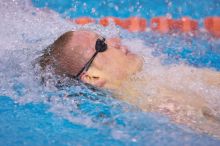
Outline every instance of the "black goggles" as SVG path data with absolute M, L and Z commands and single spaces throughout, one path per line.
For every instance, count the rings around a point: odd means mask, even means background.
M 88 70 L 92 63 L 94 59 L 97 55 L 99 52 L 103 52 L 107 50 L 108 47 L 106 43 L 105 42 L 105 38 L 100 39 L 99 37 L 96 42 L 95 47 L 96 51 L 91 58 L 84 66 L 77 74 L 75 77 L 76 79 L 80 79 L 80 75 L 84 72 L 88 71 Z

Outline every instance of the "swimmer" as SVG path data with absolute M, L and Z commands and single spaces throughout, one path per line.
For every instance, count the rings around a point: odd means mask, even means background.
M 107 44 L 107 49 L 103 52 L 98 53 L 94 59 L 92 63 L 87 70 L 79 74 L 80 70 L 85 66 L 88 61 L 96 51 L 95 47 L 98 39 L 103 39 L 101 36 L 93 32 L 80 30 L 82 31 L 71 31 L 67 32 L 58 38 L 50 47 L 50 55 L 44 58 L 40 61 L 42 66 L 44 67 L 49 64 L 53 64 L 55 72 L 60 75 L 77 76 L 81 81 L 100 87 L 111 89 L 117 89 L 124 80 L 128 77 L 140 70 L 142 66 L 142 59 L 129 51 L 126 46 L 121 46 L 119 38 L 114 38 L 105 40 L 106 46 Z M 126 69 L 123 67 L 126 66 Z
M 151 72 L 147 72 L 138 76 L 142 71 L 144 62 L 143 58 L 129 51 L 127 46 L 122 45 L 120 38 L 110 38 L 106 39 L 95 32 L 84 30 L 80 30 L 76 31 L 69 31 L 60 36 L 53 44 L 49 46 L 45 53 L 38 62 L 44 71 L 48 66 L 53 68 L 55 74 L 61 76 L 74 78 L 95 86 L 111 90 L 118 98 L 123 100 L 140 108 L 144 111 L 151 112 L 159 112 L 167 115 L 174 121 L 178 123 L 185 124 L 195 129 L 220 137 L 220 119 L 219 115 L 220 109 L 211 106 L 207 99 L 209 96 L 214 98 L 218 95 L 212 95 L 208 92 L 200 88 L 198 89 L 192 86 L 196 84 L 201 84 L 201 87 L 213 87 L 217 93 L 220 88 L 220 73 L 209 69 L 201 69 L 192 67 L 185 65 L 180 65 L 168 68 L 159 64 L 156 64 L 162 66 L 159 71 L 161 75 L 155 74 Z M 176 75 L 181 72 L 181 76 Z

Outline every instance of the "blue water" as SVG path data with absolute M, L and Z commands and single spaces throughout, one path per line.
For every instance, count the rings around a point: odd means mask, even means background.
M 107 16 L 125 17 L 134 16 L 140 16 L 146 18 L 151 18 L 157 16 L 163 16 L 167 14 L 171 14 L 174 18 L 178 18 L 184 16 L 191 16 L 192 18 L 199 19 L 207 16 L 214 15 L 220 16 L 220 1 L 218 0 L 206 1 L 208 0 L 186 0 L 188 1 L 180 0 L 153 0 L 155 1 L 147 0 L 96 0 L 92 1 L 86 0 L 64 0 L 66 1 L 60 0 L 32 0 L 34 6 L 41 7 L 48 7 L 62 14 L 67 15 L 72 18 L 82 16 L 88 16 L 96 18 Z
M 164 64 L 171 64 L 175 63 L 184 62 L 190 65 L 201 68 L 206 67 L 214 69 L 220 71 L 220 40 L 216 39 L 210 40 L 206 37 L 199 35 L 191 37 L 179 34 L 174 37 L 169 35 L 163 35 L 158 36 L 157 34 L 147 33 L 141 36 L 142 39 L 145 40 L 145 44 L 148 46 L 155 47 L 154 45 L 156 44 L 156 49 L 152 52 L 155 57 L 161 56 L 161 55 L 165 54 L 167 57 L 163 61 Z M 161 39 L 158 41 L 157 37 Z
M 31 103 L 23 105 L 20 105 L 16 103 L 8 97 L 4 96 L 0 96 L 0 117 L 1 115 L 0 124 L 0 145 L 4 146 L 8 145 L 12 146 L 17 145 L 61 145 L 115 145 L 113 146 L 122 145 L 196 145 L 219 145 L 220 141 L 214 139 L 206 135 L 197 134 L 183 127 L 178 127 L 173 124 L 169 123 L 169 120 L 156 114 L 148 113 L 143 113 L 137 110 L 129 111 L 123 111 L 119 105 L 111 105 L 111 101 L 107 104 L 103 102 L 97 104 L 87 98 L 86 101 L 80 103 L 79 109 L 83 115 L 91 115 L 93 121 L 98 123 L 100 127 L 89 127 L 76 123 L 71 122 L 48 111 L 48 105 Z M 73 111 L 73 116 L 83 116 Z M 97 101 L 99 97 L 94 97 Z
M 109 93 L 88 87 L 80 87 L 79 91 L 75 86 L 52 92 L 44 92 L 39 94 L 39 98 L 43 95 L 48 100 L 41 102 L 21 103 L 6 95 L 0 95 L 0 146 L 34 145 L 38 146 L 47 145 L 55 145 L 59 146 L 68 145 L 131 145 L 168 145 L 172 146 L 181 145 L 185 145 L 216 146 L 220 145 L 220 140 L 206 134 L 198 133 L 182 125 L 177 125 L 173 123 L 166 117 L 157 113 L 144 113 L 137 108 L 117 100 Z M 211 1 L 199 0 L 189 1 L 185 2 L 176 0 L 172 1 L 164 1 L 160 0 L 154 1 L 134 0 L 123 0 L 119 1 L 115 0 L 80 1 L 64 0 L 32 0 L 34 6 L 39 7 L 47 7 L 58 12 L 64 17 L 69 17 L 90 16 L 96 18 L 104 16 L 109 16 L 126 17 L 136 15 L 144 17 L 149 19 L 155 16 L 171 14 L 175 17 L 179 17 L 187 15 L 197 19 L 202 19 L 207 16 L 212 15 L 220 15 L 220 1 L 216 0 Z M 208 67 L 216 70 L 220 70 L 220 41 L 217 39 L 210 39 L 209 36 L 197 37 L 199 36 L 188 37 L 181 35 L 177 36 L 167 35 L 161 35 L 150 32 L 139 34 L 130 34 L 126 33 L 121 35 L 125 38 L 133 37 L 137 37 L 144 40 L 146 46 L 158 48 L 151 53 L 156 57 L 166 55 L 165 59 L 161 62 L 165 64 L 171 64 L 180 62 L 184 62 L 196 67 Z M 14 95 L 21 100 L 26 93 L 25 86 L 23 83 L 15 80 L 13 86 Z M 58 113 L 60 106 L 69 108 L 66 114 L 62 108 L 60 113 Z M 55 110 L 51 109 L 53 104 L 57 105 Z M 65 99 L 65 95 L 70 96 Z

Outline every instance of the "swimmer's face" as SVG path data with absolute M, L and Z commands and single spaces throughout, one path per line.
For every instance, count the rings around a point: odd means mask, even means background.
M 85 75 L 83 75 L 81 79 L 86 82 L 100 86 L 102 86 L 112 88 L 118 86 L 124 80 L 133 74 L 134 74 L 140 70 L 142 66 L 142 58 L 141 58 L 135 54 L 130 52 L 127 48 L 127 47 L 122 45 L 119 38 L 109 38 L 111 39 L 106 39 L 106 42 L 108 46 L 108 49 L 104 52 L 98 53 L 91 66 Z M 94 53 L 95 51 L 95 46 L 96 40 L 101 37 L 97 34 L 93 32 L 89 31 L 76 31 L 72 40 L 72 43 L 75 43 L 75 45 L 80 43 L 80 46 L 84 48 L 81 49 L 86 49 L 85 54 L 84 52 L 85 57 L 89 60 Z

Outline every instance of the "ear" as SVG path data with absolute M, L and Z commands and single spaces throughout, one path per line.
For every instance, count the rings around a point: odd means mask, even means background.
M 87 73 L 82 74 L 81 79 L 82 81 L 89 84 L 94 85 L 98 87 L 103 87 L 105 85 L 106 81 L 106 80 L 98 76 L 95 76 L 86 72 Z

